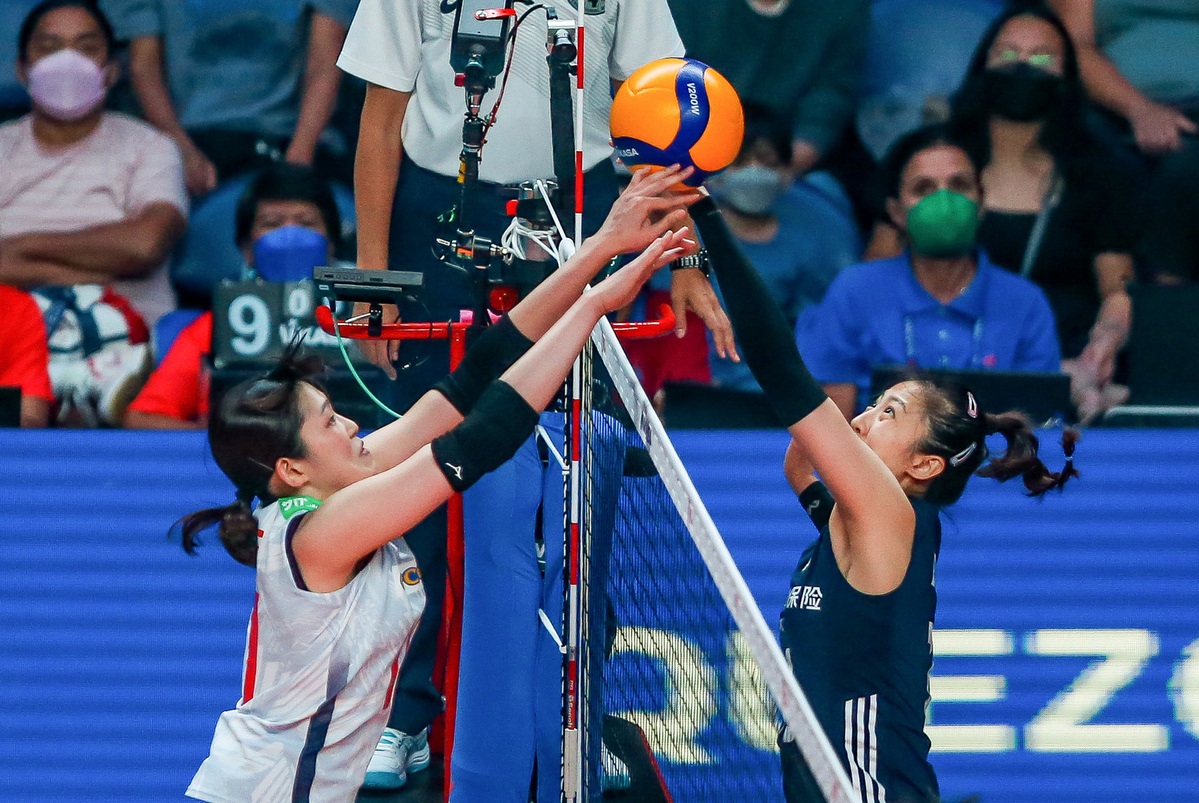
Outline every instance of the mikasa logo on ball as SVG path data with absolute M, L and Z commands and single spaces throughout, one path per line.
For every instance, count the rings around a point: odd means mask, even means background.
M 640 152 L 635 148 L 621 148 L 616 150 L 617 157 L 623 159 L 638 156 Z
M 687 88 L 690 101 L 691 113 L 696 116 L 700 116 L 701 114 L 697 88 L 695 83 L 688 83 Z

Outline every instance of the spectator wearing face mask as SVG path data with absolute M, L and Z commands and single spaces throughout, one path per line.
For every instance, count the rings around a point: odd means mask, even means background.
M 986 160 L 981 175 L 985 213 L 977 238 L 996 265 L 1026 277 L 1043 289 L 1053 309 L 1063 357 L 1062 370 L 1071 375 L 1072 397 L 1082 423 L 1089 423 L 1128 398 L 1128 388 L 1115 382 L 1117 358 L 1131 331 L 1132 304 L 1125 285 L 1133 278 L 1133 250 L 1142 229 L 1135 200 L 1136 183 L 1127 163 L 1089 134 L 1083 118 L 1083 90 L 1075 49 L 1062 22 L 1047 7 L 1013 8 L 998 17 L 980 41 L 964 80 L 952 102 L 951 127 Z M 872 244 L 871 253 L 896 253 L 903 245 L 894 227 L 882 226 L 891 243 L 884 249 Z
M 188 206 L 179 151 L 169 139 L 142 122 L 102 109 L 108 91 L 118 77 L 118 66 L 112 59 L 113 31 L 95 5 L 79 0 L 46 0 L 32 9 L 20 29 L 18 73 L 32 97 L 32 112 L 0 127 L 0 269 L 0 282 L 23 287 L 99 284 L 125 297 L 148 326 L 176 307 L 165 264 L 171 249 L 185 229 Z
M 815 179 L 793 183 L 788 168 L 792 154 L 787 122 L 758 104 L 745 104 L 746 132 L 741 151 L 730 167 L 706 183 L 740 248 L 760 274 L 792 327 L 804 309 L 820 302 L 836 274 L 859 258 L 862 245 L 847 202 L 817 184 Z M 746 363 L 718 359 L 713 347 L 709 353 L 712 383 L 723 388 L 755 392 L 760 390 Z
M 853 265 L 838 274 L 820 305 L 807 309 L 796 330 L 800 349 L 814 376 L 846 416 L 850 418 L 867 404 L 872 367 L 876 365 L 904 364 L 926 368 L 1057 372 L 1061 367 L 1052 311 L 1043 292 L 1032 282 L 996 267 L 976 243 L 983 193 L 979 178 L 979 159 L 942 127 L 929 127 L 904 136 L 893 145 L 883 165 L 887 214 L 910 247 L 897 257 Z
M 246 263 L 247 275 L 276 276 L 275 266 L 307 259 L 310 267 L 332 260 L 341 229 L 339 212 L 330 186 L 307 167 L 282 163 L 266 167 L 246 188 L 239 201 L 236 213 L 236 238 Z M 125 415 L 124 426 L 131 429 L 201 429 L 207 426 L 209 387 L 205 366 L 212 349 L 213 315 L 207 311 L 182 330 Z

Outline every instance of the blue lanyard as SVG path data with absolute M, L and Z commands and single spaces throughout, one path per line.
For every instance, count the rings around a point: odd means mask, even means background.
M 906 361 L 908 365 L 913 366 L 919 365 L 916 354 L 914 327 L 911 314 L 905 314 L 904 319 L 904 342 L 906 354 Z M 981 366 L 981 349 L 983 330 L 983 323 L 980 317 L 973 326 L 970 363 L 968 367 L 975 368 Z M 922 366 L 929 368 L 947 366 Z

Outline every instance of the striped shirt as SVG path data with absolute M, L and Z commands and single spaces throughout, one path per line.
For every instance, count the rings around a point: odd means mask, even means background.
M 248 628 L 242 696 L 235 709 L 221 714 L 209 753 L 186 792 L 188 796 L 211 803 L 340 803 L 354 800 L 375 746 L 386 723 L 399 666 L 423 610 L 425 595 L 415 560 L 401 538 L 378 549 L 362 570 L 343 588 L 326 594 L 306 591 L 289 546 L 299 522 L 319 503 L 304 497 L 292 497 L 261 507 L 255 514 L 259 524 L 256 597 Z

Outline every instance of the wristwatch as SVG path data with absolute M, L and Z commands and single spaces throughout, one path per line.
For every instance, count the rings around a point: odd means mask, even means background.
M 698 269 L 703 273 L 705 277 L 709 276 L 710 270 L 710 265 L 707 248 L 701 248 L 697 253 L 681 257 L 675 260 L 670 263 L 670 271 L 685 269 Z

